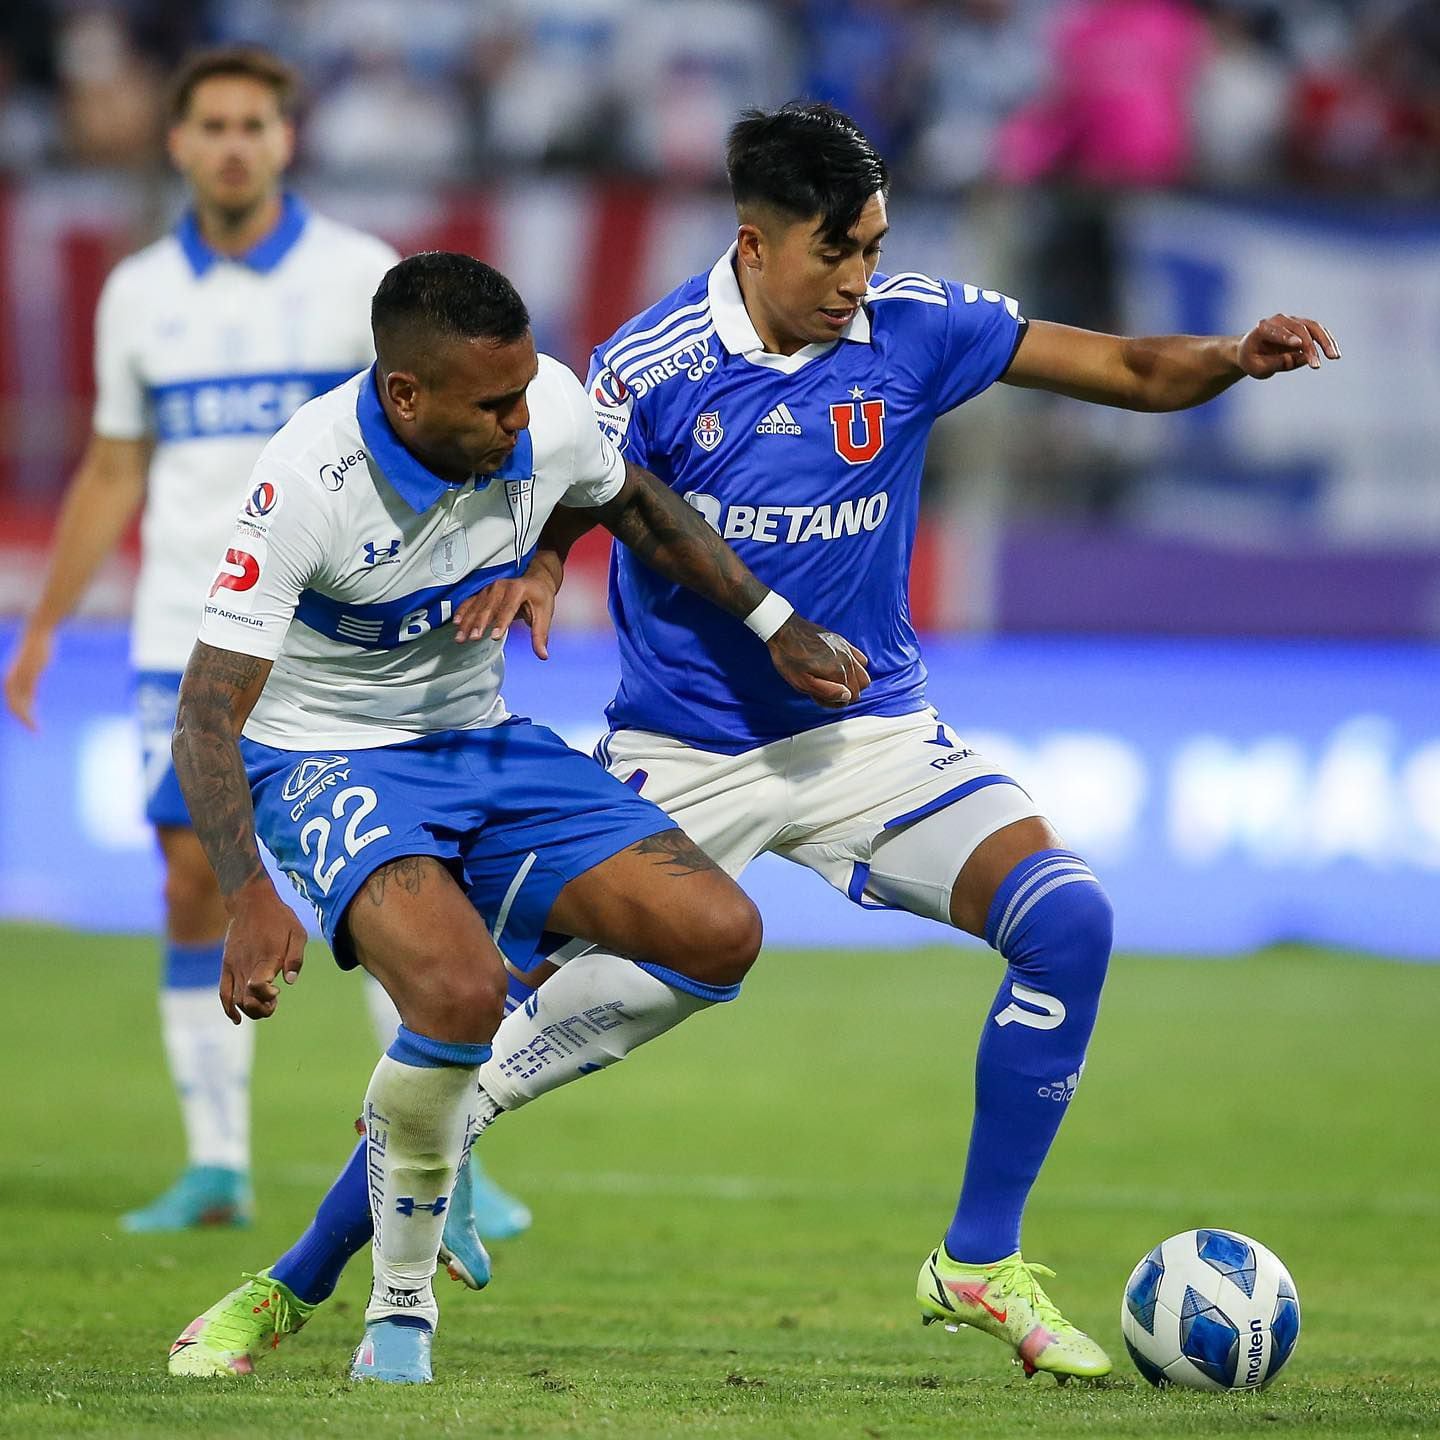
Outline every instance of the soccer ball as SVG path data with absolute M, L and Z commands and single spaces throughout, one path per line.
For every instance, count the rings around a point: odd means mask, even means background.
M 1128 1352 L 1141 1374 L 1154 1385 L 1175 1384 L 1212 1391 L 1259 1391 L 1272 1380 L 1293 1354 L 1300 1328 L 1300 1310 L 1294 1282 L 1279 1258 L 1266 1247 L 1239 1233 L 1217 1229 L 1198 1229 L 1178 1234 L 1157 1245 L 1135 1268 L 1125 1286 L 1121 1309 L 1121 1326 Z

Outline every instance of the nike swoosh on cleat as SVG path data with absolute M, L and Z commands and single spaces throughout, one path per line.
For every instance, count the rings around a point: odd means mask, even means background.
M 1009 1310 L 998 1310 L 991 1306 L 973 1287 L 961 1282 L 947 1282 L 945 1287 L 959 1298 L 967 1302 L 978 1305 L 1000 1323 L 1006 1323 Z
M 195 1339 L 185 1339 L 183 1338 L 178 1340 L 173 1344 L 169 1353 L 172 1356 L 184 1349 L 197 1343 Z

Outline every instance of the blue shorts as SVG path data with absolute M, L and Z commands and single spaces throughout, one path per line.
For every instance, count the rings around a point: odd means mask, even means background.
M 176 718 L 181 672 L 139 671 L 134 676 L 134 694 L 141 739 L 144 789 L 146 798 L 145 817 L 152 825 L 191 828 L 192 822 L 171 759 L 171 740 Z
M 240 745 L 253 791 L 257 833 L 314 911 L 342 969 L 358 963 L 342 922 L 348 906 L 368 877 L 383 864 L 410 855 L 433 855 L 446 863 L 483 919 L 507 961 L 529 970 L 554 900 L 567 882 L 647 836 L 676 827 L 673 820 L 543 726 L 519 718 L 491 728 L 442 732 L 394 745 L 342 753 L 280 750 L 243 738 Z

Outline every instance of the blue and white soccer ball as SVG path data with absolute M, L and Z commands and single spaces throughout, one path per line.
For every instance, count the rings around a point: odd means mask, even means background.
M 1176 1235 L 1156 1246 L 1135 1268 L 1126 1284 L 1121 1309 L 1121 1327 L 1129 1353 L 1140 1373 L 1154 1385 L 1175 1384 L 1212 1391 L 1258 1391 L 1271 1382 L 1293 1354 L 1300 1328 L 1300 1309 L 1294 1282 L 1282 1262 L 1268 1248 L 1237 1232 L 1201 1228 Z

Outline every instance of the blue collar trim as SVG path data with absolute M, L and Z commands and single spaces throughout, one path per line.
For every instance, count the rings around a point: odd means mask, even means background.
M 357 421 L 369 454 L 395 490 L 415 513 L 420 514 L 437 504 L 446 492 L 459 487 L 435 474 L 407 449 L 391 425 L 380 400 L 378 390 L 378 368 L 373 364 L 361 384 L 356 406 Z M 484 476 L 474 476 L 476 489 L 483 489 L 493 480 L 533 475 L 533 445 L 528 429 L 519 433 L 514 450 L 499 469 Z
M 211 248 L 203 238 L 194 210 L 187 210 L 176 227 L 175 235 L 195 276 L 201 278 L 220 260 L 229 259 L 246 266 L 259 274 L 267 274 L 275 269 L 299 240 L 308 222 L 309 210 L 296 195 L 287 193 L 282 197 L 280 217 L 272 230 L 245 253 L 236 257 L 223 256 Z

